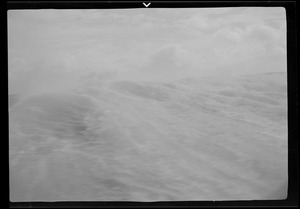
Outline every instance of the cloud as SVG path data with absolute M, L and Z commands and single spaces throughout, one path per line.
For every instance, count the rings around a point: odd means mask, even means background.
M 280 54 L 284 55 L 285 47 L 285 30 L 277 29 L 270 26 L 262 22 L 258 24 L 246 24 L 243 26 L 231 25 L 224 27 L 222 27 L 213 34 L 211 39 L 212 43 L 209 45 L 214 45 L 213 50 L 216 57 L 224 57 L 224 61 L 228 62 L 229 61 L 233 62 L 237 61 L 241 61 L 247 59 L 252 59 L 256 57 L 266 56 Z
M 186 24 L 184 25 L 187 27 L 189 27 L 199 29 L 205 29 L 209 27 L 209 26 L 208 22 L 207 17 L 203 16 L 196 15 L 189 17 L 190 18 L 184 20 L 184 21 L 181 22 Z
M 279 39 L 280 35 L 280 31 L 277 30 L 269 26 L 263 25 L 251 25 L 245 28 L 245 39 L 253 40 L 261 42 L 271 42 L 276 41 Z
M 221 45 L 226 43 L 229 42 L 229 44 L 234 44 L 239 43 L 242 41 L 243 37 L 243 30 L 237 27 L 225 27 L 215 32 L 212 36 L 213 40 L 217 42 L 217 43 Z
M 176 65 L 177 60 L 177 56 L 176 52 L 177 50 L 176 46 L 172 45 L 173 46 L 166 46 L 160 49 L 154 54 L 150 57 L 150 64 L 155 65 L 161 66 L 172 65 Z
M 15 58 L 26 60 L 29 64 L 43 69 L 43 65 L 53 66 L 66 71 L 83 71 L 88 68 L 98 71 L 106 70 L 131 69 L 150 74 L 163 74 L 185 72 L 190 70 L 210 68 L 212 66 L 220 66 L 249 59 L 275 54 L 284 54 L 286 38 L 286 32 L 284 10 L 279 10 L 275 8 L 213 8 L 207 9 L 187 8 L 185 9 L 138 9 L 106 10 L 44 10 L 16 11 L 8 13 L 9 51 L 9 64 Z M 21 68 L 21 64 L 16 62 L 15 68 Z
M 215 39 L 219 39 L 223 41 L 231 41 L 232 43 L 251 42 L 257 42 L 261 43 L 272 42 L 278 42 L 282 34 L 282 31 L 269 26 L 263 23 L 259 23 L 261 24 L 247 24 L 236 26 L 238 25 L 233 24 L 223 27 L 220 28 L 211 36 Z
M 170 81 L 184 77 L 189 74 L 192 70 L 195 63 L 195 54 L 191 51 L 183 47 L 179 44 L 168 44 L 170 45 L 163 46 L 155 50 L 146 56 L 145 55 L 144 59 L 142 63 L 134 64 L 126 71 L 124 71 L 123 77 L 126 77 L 126 79 L 130 79 L 134 78 L 136 80 L 157 80 Z
M 162 47 L 155 52 L 151 55 L 149 57 L 142 67 L 142 70 L 148 72 L 156 74 L 162 74 L 166 72 L 174 72 L 180 69 L 180 54 L 178 46 L 174 45 L 168 45 L 170 46 L 166 46 Z

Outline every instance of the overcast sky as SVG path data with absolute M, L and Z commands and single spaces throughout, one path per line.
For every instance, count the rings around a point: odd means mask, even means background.
M 278 71 L 286 71 L 286 19 L 284 7 L 244 7 L 239 8 L 216 8 L 156 9 L 152 8 L 130 9 L 84 10 L 8 10 L 8 56 L 10 82 L 19 81 L 20 77 L 24 78 L 32 72 L 49 70 L 53 73 L 74 73 L 92 71 L 121 71 L 125 75 L 130 76 L 134 74 L 142 78 L 176 78 L 191 75 L 200 75 L 214 72 L 221 73 L 240 73 Z

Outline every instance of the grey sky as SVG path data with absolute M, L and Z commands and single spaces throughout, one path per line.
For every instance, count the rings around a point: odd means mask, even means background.
M 11 84 L 27 76 L 32 72 L 40 70 L 49 70 L 64 74 L 71 72 L 75 74 L 90 71 L 107 71 L 116 70 L 121 72 L 126 77 L 132 77 L 148 79 L 180 78 L 183 76 L 208 74 L 212 72 L 223 74 L 248 73 L 252 70 L 257 72 L 264 71 L 286 71 L 286 20 L 284 8 L 277 7 L 219 8 L 155 9 L 151 8 L 115 10 L 30 10 L 8 11 L 8 28 L 9 76 Z M 247 68 L 243 69 L 244 62 L 256 69 Z

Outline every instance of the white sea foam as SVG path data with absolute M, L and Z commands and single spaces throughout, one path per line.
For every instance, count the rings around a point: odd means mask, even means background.
M 85 78 L 77 88 L 64 92 L 40 92 L 22 99 L 10 108 L 10 189 L 12 201 L 61 200 L 134 200 L 144 201 L 167 200 L 237 200 L 286 198 L 287 184 L 287 118 L 285 73 L 273 73 L 238 77 L 220 82 L 222 78 L 197 78 L 175 82 L 116 81 L 109 79 L 105 82 L 95 75 Z

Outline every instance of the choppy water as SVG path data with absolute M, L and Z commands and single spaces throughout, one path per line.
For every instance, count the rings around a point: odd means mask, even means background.
M 230 200 L 269 199 L 285 198 L 287 186 L 287 159 L 286 96 L 284 80 L 280 75 L 264 75 L 267 82 L 256 83 L 257 78 L 248 77 L 233 83 L 214 83 L 210 80 L 202 80 L 194 83 L 190 81 L 179 83 L 139 83 L 128 81 L 111 82 L 105 86 L 94 84 L 66 93 L 48 93 L 33 95 L 19 100 L 14 97 L 9 112 L 10 178 L 10 201 L 65 200 L 128 200 L 133 201 L 180 200 Z

